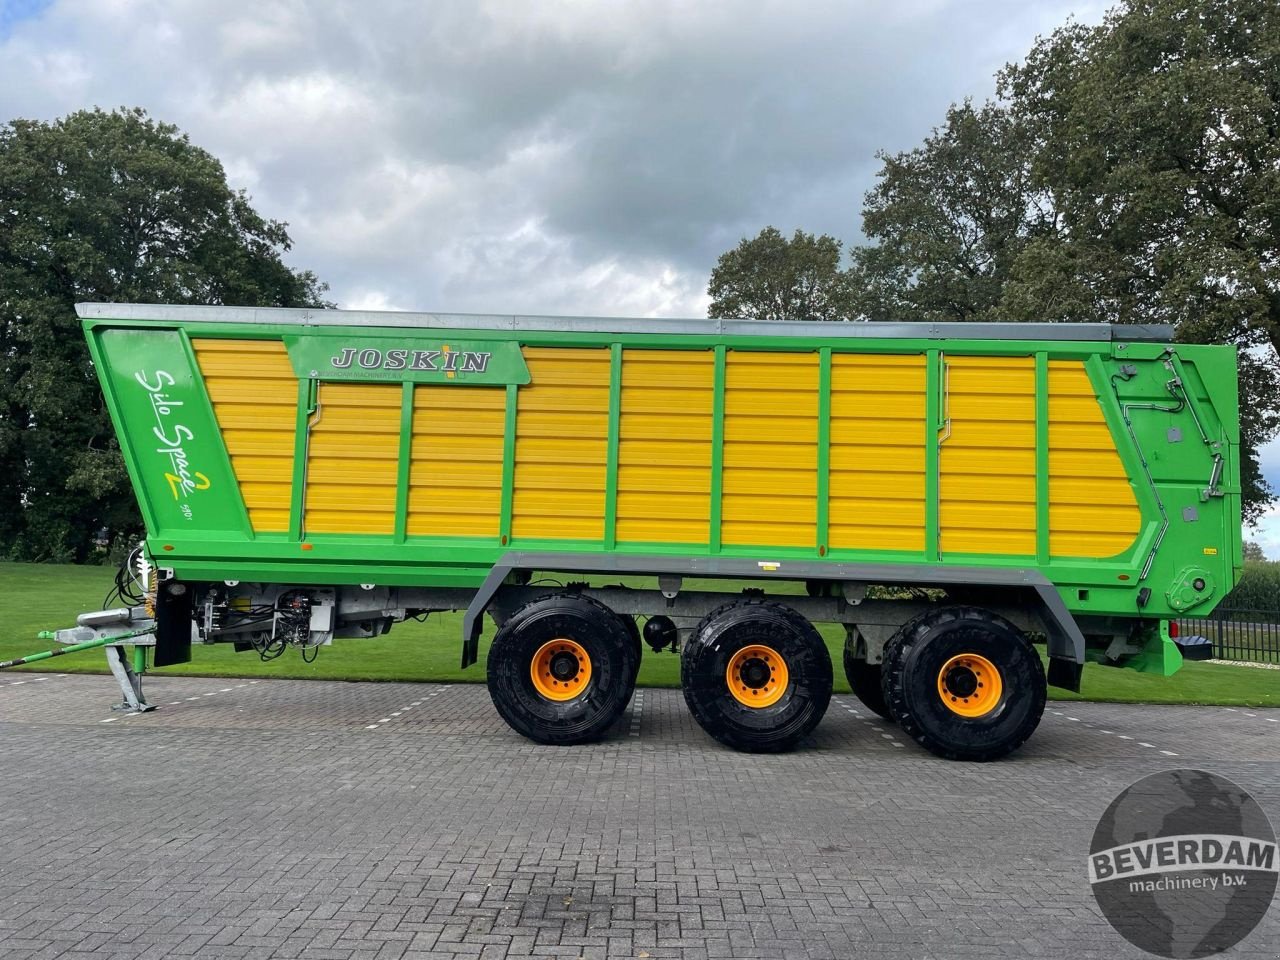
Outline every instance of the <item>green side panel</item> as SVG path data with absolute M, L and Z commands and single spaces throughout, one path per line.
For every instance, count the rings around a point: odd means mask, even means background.
M 606 476 L 604 530 L 604 548 L 613 549 L 616 543 L 618 473 L 619 457 L 622 379 L 622 348 L 620 344 L 611 344 Z
M 939 561 L 940 526 L 939 521 L 939 437 L 946 426 L 943 410 L 943 357 L 937 349 L 926 351 L 926 401 L 925 434 L 921 441 L 925 446 L 925 556 L 928 561 Z
M 247 515 L 201 379 L 184 332 L 176 330 L 107 329 L 97 332 L 91 344 L 128 471 L 150 534 L 155 538 L 220 531 L 242 540 L 250 538 Z
M 503 547 L 510 542 L 513 513 L 515 453 L 518 407 L 518 386 L 508 385 L 506 393 L 504 416 L 504 433 L 502 483 L 500 515 L 500 543 Z
M 1145 518 L 1132 559 L 1135 594 L 1131 613 L 1155 617 L 1204 614 L 1236 584 L 1239 566 L 1235 551 L 1241 529 L 1238 433 L 1226 425 L 1238 423 L 1239 413 L 1233 362 L 1228 368 L 1220 364 L 1223 356 L 1234 358 L 1234 348 L 1220 346 L 1133 344 L 1116 346 L 1116 358 L 1091 357 L 1086 364 Z M 1139 590 L 1151 591 L 1145 606 L 1139 606 Z M 1204 584 L 1189 593 L 1188 584 Z
M 310 419 L 316 408 L 318 383 L 315 379 L 300 379 L 298 385 L 298 407 L 295 423 L 294 461 L 291 482 L 290 520 L 289 537 L 293 540 L 301 540 L 303 533 L 303 522 L 305 507 L 305 483 L 309 441 L 309 427 Z
M 408 509 L 408 498 L 412 457 L 413 422 L 414 416 L 414 382 L 406 381 L 403 386 L 401 408 L 400 441 L 398 455 L 397 481 L 394 538 L 397 543 L 404 543 L 406 536 Z
M 715 349 L 713 392 L 713 409 L 710 504 L 710 536 L 709 549 L 713 555 L 722 551 L 722 512 L 725 398 L 726 372 L 726 348 L 718 345 Z
M 1048 564 L 1050 557 L 1050 495 L 1049 420 L 1049 394 L 1048 355 L 1042 351 L 1036 354 L 1035 378 L 1036 388 L 1035 419 L 1036 505 L 1036 556 L 1038 565 Z
M 831 386 L 831 348 L 822 348 L 820 352 L 817 454 L 817 484 L 816 531 L 817 549 L 819 556 L 825 556 L 828 550 L 830 505 L 829 501 L 830 479 Z

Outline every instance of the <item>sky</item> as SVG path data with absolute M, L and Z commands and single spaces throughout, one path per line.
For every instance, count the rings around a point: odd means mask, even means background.
M 560 0 L 450 3 L 194 0 L 0 0 L 0 116 L 50 119 L 86 106 L 139 106 L 180 128 L 222 160 L 232 185 L 248 190 L 261 213 L 290 223 L 293 265 L 317 271 L 341 306 L 451 311 L 705 316 L 707 278 L 717 256 L 767 225 L 834 234 L 848 244 L 858 242 L 861 195 L 873 184 L 877 150 L 915 146 L 955 100 L 992 94 L 994 72 L 1073 14 L 1091 23 L 1100 19 L 1105 5 L 1077 0 L 841 0 L 837 2 Z
M 1098 23 L 1108 4 L 1084 0 L 836 0 L 832 2 L 557 0 L 324 2 L 320 0 L 0 0 L 0 122 L 17 117 L 49 120 L 85 107 L 139 106 L 182 129 L 223 162 L 231 185 L 247 190 L 262 215 L 287 222 L 294 244 L 288 263 L 317 272 L 340 307 L 472 312 L 656 316 L 705 316 L 707 279 L 717 256 L 767 225 L 835 235 L 848 246 L 860 242 L 861 196 L 874 184 L 878 152 L 915 147 L 955 101 L 992 95 L 995 72 L 1069 17 Z M 1271 555 L 1280 559 L 1279 508 L 1255 535 Z M 1264 451 L 1265 471 L 1280 490 L 1280 445 Z

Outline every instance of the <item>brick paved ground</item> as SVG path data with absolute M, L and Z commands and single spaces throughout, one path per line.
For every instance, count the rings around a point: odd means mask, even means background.
M 777 758 L 735 754 L 711 742 L 691 723 L 678 691 L 644 690 L 607 743 L 581 748 L 541 748 L 511 734 L 495 716 L 483 686 L 151 678 L 146 683 L 158 712 L 125 718 L 108 710 L 114 688 L 106 677 L 0 675 L 0 958 L 310 958 L 314 960 L 543 957 L 768 958 L 1138 957 L 1104 922 L 1085 884 L 1085 854 L 1097 818 L 1118 791 L 1147 773 L 1179 764 L 1213 770 L 1246 786 L 1280 825 L 1280 711 L 1052 703 L 1038 734 L 1018 755 L 997 764 L 971 765 L 935 760 L 846 697 L 838 697 L 807 748 Z M 1232 956 L 1275 957 L 1280 950 L 1280 906 Z

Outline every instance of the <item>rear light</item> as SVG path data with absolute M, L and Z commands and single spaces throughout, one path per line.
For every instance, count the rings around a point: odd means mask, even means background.
M 1179 626 L 1177 621 L 1168 621 L 1168 633 L 1170 638 L 1177 638 L 1180 634 Z

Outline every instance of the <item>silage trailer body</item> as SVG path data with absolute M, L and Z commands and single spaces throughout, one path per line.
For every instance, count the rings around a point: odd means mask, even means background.
M 505 693 L 489 668 L 496 705 L 517 728 L 540 739 L 585 739 L 600 733 L 564 719 L 582 699 L 599 722 L 634 680 L 639 615 L 655 618 L 646 640 L 685 639 L 685 696 L 723 697 L 752 730 L 824 680 L 802 652 L 814 618 L 846 625 L 846 664 L 876 704 L 902 721 L 914 710 L 910 682 L 898 690 L 881 665 L 902 673 L 936 633 L 972 633 L 993 617 L 1001 630 L 1047 636 L 1050 682 L 1075 688 L 1085 656 L 1170 673 L 1179 657 L 1162 621 L 1216 603 L 1233 585 L 1241 567 L 1238 412 L 1233 348 L 1168 343 L 1167 329 L 1100 325 L 842 324 L 593 319 L 87 304 L 78 308 L 147 528 L 146 553 L 181 600 L 161 602 L 159 662 L 182 657 L 186 635 L 259 647 L 282 638 L 306 647 L 341 635 L 372 635 L 417 612 L 467 609 L 463 661 L 471 661 L 485 610 L 510 633 L 549 631 L 546 643 L 518 642 Z M 926 692 L 987 691 L 954 700 L 1005 714 L 1019 697 L 1006 670 L 996 703 L 978 676 L 1001 665 L 974 653 L 968 661 L 944 660 Z M 683 590 L 684 578 L 804 581 L 810 594 L 779 605 L 757 582 L 747 596 Z M 578 584 L 556 591 L 528 584 L 534 570 L 580 577 L 657 576 L 661 589 L 621 591 Z M 825 704 L 829 688 L 786 735 L 720 737 L 755 750 L 789 745 Z M 627 647 L 620 663 L 592 662 L 591 643 Z M 765 642 L 770 630 L 792 638 L 793 661 Z M 708 730 L 735 720 L 690 704 Z M 708 668 L 690 646 L 730 652 Z M 982 724 L 957 712 L 946 723 Z M 904 584 L 932 592 L 885 593 Z M 735 645 L 759 656 L 732 659 Z

